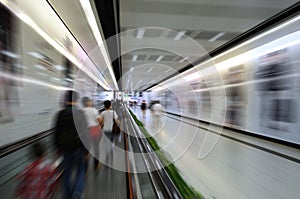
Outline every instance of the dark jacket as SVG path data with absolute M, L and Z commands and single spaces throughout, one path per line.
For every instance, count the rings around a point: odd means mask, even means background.
M 55 140 L 55 144 L 58 148 L 59 149 L 63 151 L 72 152 L 76 151 L 77 149 L 84 146 L 89 147 L 90 142 L 89 137 L 87 123 L 86 119 L 83 112 L 76 107 L 69 105 L 71 106 L 67 106 L 62 110 L 58 113 L 55 125 L 55 130 L 54 134 Z

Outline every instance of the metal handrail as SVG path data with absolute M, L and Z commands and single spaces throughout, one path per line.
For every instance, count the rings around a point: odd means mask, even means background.
M 151 168 L 151 166 L 155 168 L 152 172 L 149 172 L 149 174 L 152 180 L 154 180 L 154 177 L 152 173 L 153 173 L 157 174 L 164 189 L 168 195 L 168 198 L 183 198 L 178 190 L 172 181 L 167 172 L 164 168 L 160 160 L 156 154 L 155 153 L 143 134 L 141 132 L 139 128 L 135 122 L 127 109 L 126 108 L 126 112 L 130 119 L 131 123 L 135 130 L 135 134 L 137 131 L 139 135 L 135 137 L 139 137 L 138 142 L 140 149 L 142 152 L 144 151 L 153 155 L 149 156 L 143 156 L 151 161 L 145 161 L 147 167 L 149 171 L 151 171 L 150 166 Z M 158 188 L 156 184 L 153 185 L 158 192 Z M 151 165 L 148 164 L 151 163 Z
M 2 146 L 1 145 L 0 152 L 0 158 L 2 158 L 10 154 L 27 146 L 44 138 L 53 134 L 53 129 L 48 129 L 50 130 L 44 131 L 42 132 L 26 138 L 19 141 Z

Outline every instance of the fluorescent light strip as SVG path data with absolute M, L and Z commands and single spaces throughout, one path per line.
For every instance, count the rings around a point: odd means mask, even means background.
M 89 0 L 80 0 L 80 3 L 82 7 L 88 21 L 90 27 L 97 42 L 98 46 L 99 46 L 109 71 L 114 83 L 116 89 L 119 90 L 118 87 L 114 74 L 111 64 L 110 59 L 109 61 L 108 55 L 104 46 L 103 40 L 101 34 L 100 35 L 98 24 L 97 24 L 95 16 L 93 12 L 92 7 Z
M 174 38 L 174 40 L 178 40 L 182 38 L 186 32 L 187 31 L 182 31 L 178 32 L 178 33 Z
M 55 65 L 54 68 L 55 66 L 56 70 L 60 71 L 65 70 L 65 67 L 64 67 L 60 65 Z
M 155 92 L 165 89 L 162 85 L 157 85 L 159 86 L 155 86 L 157 87 L 151 91 Z
M 216 59 L 229 53 L 250 43 L 251 43 L 273 32 L 282 29 L 280 28 L 284 28 L 289 25 L 299 20 L 300 20 L 300 15 L 282 24 L 267 31 L 253 38 L 248 40 L 241 44 L 226 51 L 204 62 L 197 66 L 196 67 L 203 65 L 207 63 L 212 62 Z M 293 42 L 289 42 L 289 44 L 283 45 L 280 47 L 282 50 L 283 46 L 285 49 L 286 47 L 298 44 L 299 41 L 295 41 Z M 169 83 L 177 78 L 178 78 L 178 76 L 174 76 L 165 82 L 167 85 L 168 81 Z M 190 69 L 181 74 L 182 75 L 183 75 L 196 68 L 191 68 L 193 69 Z M 225 65 L 223 64 L 216 64 L 221 68 Z M 156 86 L 150 89 L 151 90 L 156 88 L 156 87 Z M 221 63 L 228 61 L 226 60 Z M 277 50 L 279 49 L 278 47 Z M 270 41 L 269 43 L 271 43 Z
M 3 50 L 0 51 L 2 54 L 3 54 L 12 58 L 19 58 L 19 55 L 9 51 Z
M 39 64 L 35 65 L 34 66 L 34 67 L 44 70 L 46 70 L 46 68 L 41 65 L 37 65 Z
M 138 57 L 138 55 L 133 55 L 132 61 L 136 61 Z
M 58 90 L 72 90 L 72 88 L 66 87 L 58 86 L 44 82 L 39 80 L 28 78 L 15 76 L 10 74 L 0 72 L 0 76 L 3 77 L 8 78 L 6 79 L 11 79 L 15 81 L 19 81 L 27 83 L 30 83 L 38 85 L 47 87 Z
M 227 68 L 245 63 L 246 62 L 260 57 L 267 54 L 283 49 L 299 44 L 300 44 L 300 39 L 298 39 L 300 34 L 300 31 L 296 31 L 298 32 L 295 32 L 285 36 L 263 45 L 251 50 L 221 62 L 216 64 L 218 70 L 226 69 Z
M 137 34 L 136 38 L 141 39 L 143 38 L 145 31 L 145 29 L 143 28 L 139 28 L 137 32 Z
M 254 41 L 259 39 L 267 35 L 272 33 L 273 32 L 285 27 L 286 26 L 290 25 L 290 24 L 295 22 L 299 20 L 300 19 L 300 15 L 282 24 L 267 31 L 262 33 L 261 34 L 246 41 L 245 42 L 230 49 L 229 50 L 222 53 L 213 58 L 214 59 L 216 59 L 233 51 L 250 43 L 254 42 Z
M 156 62 L 160 62 L 161 60 L 164 56 L 159 56 L 156 61 Z
M 60 82 L 60 79 L 58 78 L 52 77 L 51 80 L 58 82 Z
M 225 33 L 226 32 L 223 32 L 219 33 L 210 39 L 208 41 L 212 42 L 217 40 L 218 38 L 222 37 Z
M 44 59 L 45 57 L 39 53 L 34 51 L 30 51 L 32 52 L 28 52 L 28 54 L 38 59 Z
M 268 43 L 241 54 L 238 55 L 221 62 L 215 64 L 218 70 L 219 71 L 224 70 L 224 69 L 243 64 L 244 63 L 250 60 L 253 60 L 270 53 L 296 45 L 300 44 L 300 39 L 298 39 L 300 34 L 300 31 L 296 31 L 298 32 L 295 32 Z M 188 81 L 200 78 L 199 72 L 195 72 L 185 77 L 183 73 L 183 75 L 184 79 Z M 212 68 L 210 67 L 209 67 L 202 70 L 201 73 L 205 76 L 207 75 L 206 72 L 207 71 L 213 72 Z
M 93 79 L 96 82 L 105 89 L 108 90 L 110 89 L 107 83 L 105 83 L 101 81 L 83 65 L 70 53 L 56 41 L 53 39 L 43 30 L 26 14 L 19 8 L 17 6 L 14 2 L 5 0 L 0 0 L 5 6 L 9 9 L 19 18 L 25 23 L 29 25 L 32 28 L 43 38 L 52 46 L 59 52 L 65 56 L 66 57 L 80 69 Z

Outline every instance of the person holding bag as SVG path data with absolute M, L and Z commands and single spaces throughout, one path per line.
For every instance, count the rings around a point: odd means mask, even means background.
M 115 141 L 115 135 L 119 135 L 115 132 L 113 132 L 113 130 L 114 123 L 119 126 L 118 116 L 114 110 L 112 110 L 112 105 L 111 101 L 107 100 L 103 102 L 105 103 L 104 104 L 105 110 L 101 113 L 99 121 L 100 121 L 100 124 L 103 124 L 103 131 L 106 137 L 110 140 L 111 144 L 111 149 L 110 153 L 113 150 Z M 114 128 L 114 129 L 118 129 L 116 128 Z M 109 146 L 106 147 L 109 148 Z
M 89 130 L 91 141 L 91 148 L 94 152 L 94 169 L 98 169 L 97 168 L 99 165 L 99 160 L 98 160 L 100 157 L 99 149 L 99 145 L 101 138 L 102 134 L 102 130 L 100 124 L 100 116 L 99 116 L 97 111 L 93 106 L 93 102 L 90 98 L 86 97 L 85 96 L 82 100 L 82 101 L 84 108 L 85 106 L 84 111 L 87 121 Z

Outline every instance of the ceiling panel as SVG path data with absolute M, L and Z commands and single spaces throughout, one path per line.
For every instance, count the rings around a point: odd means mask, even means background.
M 149 80 L 154 81 L 166 77 L 171 74 L 165 71 L 169 68 L 177 71 L 183 68 L 192 60 L 199 58 L 229 41 L 246 31 L 286 8 L 297 2 L 294 0 L 273 0 L 271 4 L 269 0 L 217 0 L 213 1 L 209 0 L 187 0 L 183 1 L 179 0 L 122 0 L 120 3 L 120 27 L 130 32 L 121 36 L 121 47 L 124 54 L 129 53 L 135 49 L 139 49 L 138 52 L 144 55 L 149 55 L 145 60 L 140 60 L 134 63 L 132 60 L 123 60 L 124 71 L 130 71 L 130 67 L 148 67 L 146 63 L 159 64 L 164 67 L 153 66 L 156 70 L 148 73 L 143 73 L 126 77 L 128 81 L 140 82 L 140 85 L 149 84 Z M 143 28 L 146 27 L 153 27 L 152 29 L 146 28 L 142 38 L 137 38 L 137 32 L 131 33 L 130 28 Z M 158 56 L 163 56 L 161 60 L 157 62 Z M 145 49 L 152 48 L 151 50 L 144 51 L 143 46 Z M 189 60 L 183 60 L 185 58 Z

